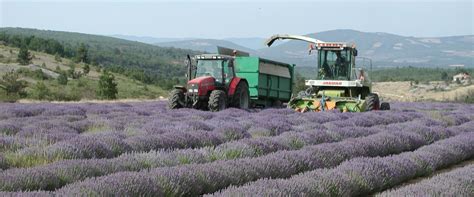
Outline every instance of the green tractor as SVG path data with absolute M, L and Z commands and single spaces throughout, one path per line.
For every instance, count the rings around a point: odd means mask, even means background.
M 284 39 L 288 39 L 305 41 L 310 43 L 309 53 L 317 49 L 317 79 L 305 80 L 305 85 L 310 87 L 306 90 L 299 93 L 288 102 L 288 107 L 300 112 L 315 111 L 338 110 L 344 112 L 360 112 L 376 110 L 390 110 L 390 103 L 381 103 L 377 94 L 372 92 L 372 84 L 363 68 L 356 68 L 356 62 L 357 50 L 354 44 L 349 44 L 341 42 L 326 42 L 309 37 L 296 35 L 279 34 L 273 36 L 266 41 L 266 46 L 271 46 L 277 40 Z

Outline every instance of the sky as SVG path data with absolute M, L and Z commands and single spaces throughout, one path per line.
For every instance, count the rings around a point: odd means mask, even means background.
M 0 27 L 21 27 L 86 33 L 106 35 L 123 35 L 146 36 L 166 38 L 190 38 L 266 37 L 278 33 L 305 34 L 336 29 L 352 29 L 368 32 L 384 32 L 407 36 L 426 37 L 431 37 L 461 35 L 472 35 L 474 27 L 473 0 L 415 0 L 411 1 L 407 0 L 335 0 L 329 1 L 317 0 L 313 1 L 269 0 L 233 0 L 229 1 L 205 0 L 177 0 L 173 1 L 165 0 L 154 1 L 146 0 L 122 0 L 118 1 L 106 0 L 52 0 L 48 1 L 40 0 L 0 0 Z

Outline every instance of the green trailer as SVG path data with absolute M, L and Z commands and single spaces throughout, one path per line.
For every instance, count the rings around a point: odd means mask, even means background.
M 252 107 L 261 107 L 280 106 L 284 103 L 288 102 L 291 98 L 293 89 L 294 73 L 294 65 L 274 61 L 257 57 L 235 57 L 234 60 L 235 70 L 236 76 L 246 79 L 248 83 L 251 103 Z
M 214 111 L 219 111 L 231 107 L 243 109 L 247 109 L 251 107 L 281 107 L 284 102 L 288 102 L 292 96 L 294 76 L 294 65 L 287 64 L 257 57 L 252 57 L 247 53 L 222 47 L 218 47 L 219 54 L 207 54 L 197 55 L 192 59 L 188 54 L 187 61 L 187 71 L 188 83 L 184 86 L 180 85 L 176 85 L 174 90 L 170 94 L 168 102 L 170 109 L 185 108 L 190 108 Z

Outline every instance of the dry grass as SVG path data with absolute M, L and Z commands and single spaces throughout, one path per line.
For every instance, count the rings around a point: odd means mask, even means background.
M 444 91 L 435 91 L 427 89 L 419 88 L 413 88 L 413 86 L 410 86 L 410 82 L 380 82 L 375 84 L 374 82 L 373 91 L 379 93 L 382 99 L 386 101 L 403 101 L 407 102 L 424 101 L 454 101 L 463 96 L 468 95 L 470 91 L 474 91 L 474 85 L 462 86 L 458 86 L 450 90 Z M 443 83 L 445 82 L 431 82 L 431 85 Z

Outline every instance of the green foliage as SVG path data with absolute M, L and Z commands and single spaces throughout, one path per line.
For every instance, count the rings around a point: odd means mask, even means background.
M 57 77 L 58 84 L 63 85 L 67 85 L 68 81 L 68 79 L 67 75 L 64 71 L 60 71 L 59 74 L 58 79 Z
M 427 81 L 440 81 L 446 77 L 442 72 L 446 72 L 448 81 L 455 75 L 462 72 L 466 72 L 472 75 L 474 72 L 474 68 L 458 68 L 454 69 L 450 68 L 429 68 L 413 67 L 409 66 L 409 67 L 383 68 L 374 69 L 373 71 L 369 72 L 369 77 L 372 81 L 377 82 L 402 81 L 420 81 L 418 82 Z M 316 67 L 296 67 L 298 73 L 303 77 L 307 79 L 316 78 Z
M 90 66 L 87 64 L 86 63 L 83 67 L 83 71 L 86 76 L 90 71 Z
M 88 64 L 89 62 L 88 50 L 84 43 L 81 43 L 78 48 L 76 53 L 75 60 L 77 62 L 82 62 Z
M 305 86 L 305 78 L 298 73 L 297 72 L 295 76 L 296 80 L 293 90 L 294 95 L 295 94 L 301 91 L 303 91 L 307 89 L 307 86 Z
M 39 100 L 50 100 L 51 98 L 50 99 L 51 92 L 45 84 L 44 82 L 37 82 L 33 88 L 33 89 L 30 95 L 31 95 L 32 98 Z
M 104 99 L 116 99 L 117 97 L 118 90 L 117 89 L 117 83 L 115 82 L 115 78 L 112 74 L 105 70 L 104 71 L 100 77 L 99 82 L 98 89 L 97 93 L 99 98 Z
M 469 73 L 473 73 L 474 69 L 453 69 L 445 68 L 447 69 L 439 68 L 427 68 L 405 67 L 395 68 L 381 69 L 373 70 L 369 75 L 372 81 L 380 82 L 393 81 L 418 81 L 422 82 L 431 81 L 448 81 L 455 75 L 463 71 Z
M 22 65 L 27 65 L 31 62 L 32 58 L 30 53 L 29 52 L 27 47 L 26 46 L 22 46 L 20 49 L 19 53 L 17 57 L 17 61 Z
M 0 81 L 0 88 L 4 89 L 7 95 L 12 95 L 21 97 L 25 97 L 26 96 L 26 92 L 24 90 L 27 84 L 25 81 L 19 80 L 19 74 L 16 72 L 12 70 L 4 75 Z
M 47 68 L 46 63 L 44 61 L 41 66 L 43 68 Z

